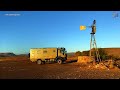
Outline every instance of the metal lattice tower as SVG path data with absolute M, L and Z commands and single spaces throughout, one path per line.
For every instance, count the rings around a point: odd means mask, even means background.
M 92 28 L 92 32 L 89 34 L 91 34 L 90 45 L 90 49 L 89 56 L 92 57 L 93 56 L 95 58 L 93 62 L 96 63 L 96 62 L 100 62 L 101 61 L 98 48 L 97 47 L 96 40 L 95 40 L 96 26 L 96 20 L 94 20 L 92 25 L 91 26 L 87 26 L 87 27 Z M 80 26 L 80 30 L 85 30 L 86 28 L 86 26 L 82 26 L 84 25 Z M 93 51 L 93 55 L 92 53 Z
M 90 51 L 89 56 L 91 57 L 92 56 L 92 52 L 93 52 L 93 56 L 96 57 L 94 61 L 95 63 L 96 61 L 99 62 L 101 61 L 99 53 L 97 46 L 95 37 L 96 29 L 96 21 L 94 19 L 93 23 L 92 27 L 91 25 L 92 31 L 90 34 L 91 34 L 90 45 Z

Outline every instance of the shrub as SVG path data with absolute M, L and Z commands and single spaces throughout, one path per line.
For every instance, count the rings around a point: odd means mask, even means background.
M 104 49 L 100 48 L 98 48 L 99 53 L 101 60 L 105 60 L 109 58 L 106 51 Z M 96 53 L 94 51 L 95 59 L 96 57 Z
M 80 54 L 83 56 L 89 56 L 89 51 L 84 51 Z
M 81 52 L 79 51 L 78 50 L 75 54 L 75 56 L 81 56 Z

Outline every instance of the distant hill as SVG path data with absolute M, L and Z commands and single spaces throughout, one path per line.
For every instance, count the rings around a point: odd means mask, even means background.
M 75 52 L 74 52 L 67 53 L 67 56 L 74 56 L 75 54 Z
M 11 52 L 6 52 L 8 53 L 0 53 L 0 57 L 4 57 L 13 56 L 17 56 L 15 54 Z
M 120 58 L 120 48 L 100 48 L 102 49 L 109 55 L 115 56 L 119 56 Z
M 108 55 L 119 56 L 120 58 L 120 48 L 102 48 L 104 51 L 105 49 L 105 51 Z M 68 56 L 74 56 L 76 52 L 70 52 L 72 53 L 68 53 Z
M 119 56 L 120 58 L 120 48 L 103 48 L 106 52 L 108 55 Z
M 105 49 L 105 51 L 108 55 L 119 56 L 120 58 L 120 48 L 102 48 L 104 51 Z M 16 56 L 15 54 L 11 52 L 6 52 L 8 53 L 0 53 L 0 57 L 12 56 Z M 68 57 L 71 56 L 69 57 L 74 56 L 75 56 L 75 53 L 77 52 L 69 52 L 68 54 L 67 52 Z M 18 56 L 28 56 L 28 54 L 20 54 L 20 55 L 16 55 Z

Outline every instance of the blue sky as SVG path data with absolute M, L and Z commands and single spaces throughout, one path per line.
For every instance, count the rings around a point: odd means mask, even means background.
M 0 52 L 12 52 L 16 54 L 20 54 L 29 53 L 30 48 L 34 48 L 51 47 L 64 47 L 66 48 L 68 52 L 72 52 L 88 50 L 90 49 L 90 36 L 91 28 L 86 28 L 86 30 L 82 31 L 79 29 L 80 25 L 84 25 L 88 26 L 92 25 L 94 18 L 96 21 L 96 26 L 97 30 L 95 35 L 97 44 L 97 46 L 102 48 L 109 47 L 120 47 L 120 38 L 119 40 L 120 34 L 120 17 L 118 16 L 117 18 L 113 18 L 112 13 L 113 15 L 113 11 L 15 11 L 17 12 L 11 11 L 0 11 Z M 19 14 L 18 16 L 10 16 L 10 14 Z M 119 15 L 119 10 L 118 13 Z M 8 14 L 9 14 L 9 15 L 5 15 Z

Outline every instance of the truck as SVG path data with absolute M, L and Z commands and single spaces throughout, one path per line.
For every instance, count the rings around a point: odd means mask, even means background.
M 61 64 L 67 60 L 67 52 L 65 48 L 63 47 L 59 47 L 61 48 L 31 48 L 30 51 L 30 61 L 35 62 L 38 64 L 45 64 L 47 62 L 58 62 L 56 63 Z

